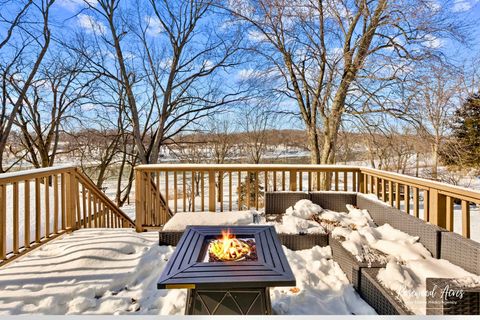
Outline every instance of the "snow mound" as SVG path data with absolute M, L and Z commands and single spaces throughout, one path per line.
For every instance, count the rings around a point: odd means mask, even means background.
M 89 314 L 122 315 L 126 314 L 145 315 L 183 315 L 188 291 L 183 289 L 167 290 L 157 290 L 157 281 L 175 248 L 168 246 L 158 246 L 158 232 L 137 233 L 130 229 L 84 229 L 63 236 L 0 269 L 0 315 L 19 314 Z M 297 288 L 272 288 L 271 295 L 274 314 L 374 314 L 374 310 L 359 297 L 336 262 L 331 259 L 331 251 L 329 247 L 321 248 L 317 246 L 309 250 L 293 251 L 283 248 L 297 280 Z
M 315 221 L 311 220 L 303 219 L 293 215 L 283 215 L 281 224 L 280 222 L 268 223 L 274 225 L 277 233 L 282 234 L 298 234 L 302 233 L 311 234 L 326 234 L 325 230 L 320 224 Z
M 303 199 L 298 201 L 293 206 L 288 208 L 285 213 L 288 216 L 293 216 L 298 217 L 304 219 L 310 219 L 319 214 L 323 209 L 318 205 L 307 199 Z
M 343 212 L 339 212 L 328 210 L 323 210 L 317 217 L 320 222 L 325 226 L 330 229 L 340 226 L 350 229 L 356 229 L 361 228 L 367 226 L 375 226 L 375 225 L 370 215 L 366 209 L 359 209 L 351 205 L 347 204 L 346 206 L 348 213 Z
M 374 310 L 358 296 L 338 264 L 331 259 L 331 251 L 330 247 L 322 247 L 316 246 L 311 249 L 298 251 L 293 251 L 283 247 L 285 253 L 295 275 L 297 284 L 296 288 L 283 288 L 277 287 L 271 289 L 272 306 L 274 314 L 292 314 L 296 315 L 317 314 L 324 314 L 337 315 L 344 314 L 348 315 L 355 314 L 375 314 Z
M 377 278 L 385 287 L 396 292 L 402 300 L 407 308 L 411 310 L 413 313 L 422 315 L 426 314 L 426 297 L 429 293 L 426 288 L 426 278 L 459 278 L 455 280 L 463 286 L 476 285 L 480 284 L 480 277 L 470 273 L 446 260 L 428 257 L 421 259 L 416 259 L 401 261 L 394 258 L 389 261 L 385 267 L 379 271 Z M 437 292 L 434 294 L 441 294 Z

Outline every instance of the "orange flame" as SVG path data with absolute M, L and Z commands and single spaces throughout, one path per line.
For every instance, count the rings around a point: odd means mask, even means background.
M 214 254 L 219 260 L 224 261 L 233 261 L 238 260 L 242 258 L 246 255 L 250 254 L 251 250 L 249 245 L 242 240 L 236 239 L 235 235 L 230 233 L 230 230 L 222 230 L 222 238 L 212 241 L 210 247 L 210 252 Z

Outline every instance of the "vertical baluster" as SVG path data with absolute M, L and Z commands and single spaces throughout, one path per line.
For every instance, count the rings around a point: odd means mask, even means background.
M 413 187 L 413 206 L 414 216 L 418 218 L 419 216 L 419 189 L 415 187 Z
M 388 195 L 389 205 L 393 207 L 394 198 L 393 197 L 393 183 L 392 181 L 388 181 Z
M 195 186 L 195 179 L 196 175 L 195 171 L 192 171 L 191 174 L 191 200 L 192 212 L 195 212 L 195 191 L 196 193 Z
M 282 191 L 285 191 L 286 190 L 285 186 L 286 184 L 285 182 L 286 178 L 285 171 L 282 171 Z
M 347 171 L 344 171 L 343 174 L 343 191 L 348 191 L 348 180 Z
M 185 212 L 187 211 L 186 198 L 187 191 L 186 188 L 186 172 L 184 171 L 182 172 L 182 176 L 183 194 L 183 212 Z
M 352 190 L 353 192 L 357 192 L 358 191 L 357 188 L 357 172 L 353 171 L 352 174 Z
M 174 213 L 177 213 L 178 211 L 178 189 L 177 176 L 177 172 L 175 169 L 174 174 Z
M 7 236 L 6 238 L 7 232 L 6 226 L 7 216 L 6 212 L 7 210 L 7 202 L 6 189 L 6 185 L 2 184 L 0 184 L 0 260 L 4 260 L 6 257 L 7 251 L 6 246 Z
M 49 186 L 50 177 L 45 177 L 44 180 L 44 184 L 45 190 L 44 188 L 45 210 L 45 237 L 48 238 L 50 237 L 50 184 Z
M 409 214 L 410 214 L 410 187 L 408 185 L 404 185 L 404 208 L 406 213 Z
M 268 192 L 268 171 L 264 171 L 264 192 Z
M 241 171 L 238 171 L 237 191 L 238 206 L 238 210 L 242 210 L 242 206 L 241 191 Z
M 399 183 L 395 183 L 395 193 L 396 195 L 395 200 L 395 204 L 397 209 L 400 209 L 400 202 L 401 198 L 400 189 L 400 185 Z
M 470 205 L 469 201 L 463 200 L 461 201 L 462 213 L 462 235 L 467 238 L 470 238 Z
M 41 201 L 40 182 L 40 178 L 36 178 L 35 181 L 35 219 L 36 217 L 35 226 L 35 239 L 36 243 L 40 243 L 41 237 Z
M 274 171 L 272 172 L 273 176 L 273 191 L 277 191 L 277 171 Z
M 454 230 L 454 200 L 452 197 L 448 196 L 446 198 L 446 226 L 447 230 L 452 231 Z
M 66 230 L 66 196 L 65 189 L 66 181 L 66 177 L 65 173 L 62 173 L 61 176 L 61 201 L 61 215 L 62 213 L 61 222 L 61 226 L 62 230 Z
M 204 173 L 202 170 L 201 175 L 201 210 L 204 211 L 205 211 L 205 188 Z
M 93 205 L 93 216 L 94 228 L 95 228 L 99 227 L 98 223 L 97 204 L 96 196 L 94 193 L 92 197 Z M 146 221 L 145 222 L 146 224 Z
M 424 207 L 424 221 L 430 221 L 430 195 L 428 190 L 423 190 L 424 197 L 423 201 Z
M 57 234 L 58 232 L 58 217 L 59 213 L 58 202 L 62 200 L 61 197 L 59 200 L 58 195 L 58 175 L 54 175 L 53 178 L 53 233 Z
M 255 189 L 254 193 L 255 197 L 255 207 L 257 211 L 259 208 L 259 176 L 259 172 L 257 171 L 256 170 L 254 174 L 255 180 Z
M 169 193 L 169 172 L 167 171 L 165 171 L 165 199 L 167 207 L 169 207 L 169 198 L 170 200 Z M 158 187 L 160 190 L 159 185 L 160 187 L 160 182 L 157 183 Z
M 230 171 L 228 172 L 229 186 L 229 211 L 232 211 L 232 172 Z
M 209 211 L 212 212 L 216 212 L 216 188 L 215 184 L 216 180 L 216 174 L 214 170 L 210 170 L 208 171 L 209 179 L 208 189 L 209 197 Z
M 30 180 L 25 180 L 24 183 L 24 228 L 25 248 L 29 248 L 30 246 L 30 215 L 30 184 Z
M 82 202 L 83 220 L 83 227 L 86 228 L 87 226 L 87 218 L 88 220 L 86 205 L 86 191 L 85 186 L 86 185 L 82 184 Z
M 13 252 L 18 254 L 19 250 L 19 193 L 18 182 L 14 182 L 13 185 Z
M 218 197 L 220 201 L 220 212 L 222 212 L 224 211 L 223 202 L 223 172 L 221 171 L 219 172 L 218 181 Z
M 88 227 L 91 228 L 92 228 L 92 221 L 93 217 L 92 206 L 92 201 L 93 201 L 91 192 L 92 191 L 88 190 Z M 138 190 L 137 192 L 139 192 Z
M 317 178 L 316 185 L 317 183 L 316 190 L 319 191 L 320 191 L 321 188 L 319 187 L 321 187 L 320 182 L 320 173 L 318 170 L 317 174 Z
M 335 171 L 334 174 L 334 185 L 335 191 L 339 191 L 339 175 L 338 171 Z
M 250 200 L 251 200 L 250 181 L 251 175 L 250 171 L 247 171 L 246 191 L 246 202 L 247 210 L 249 210 L 251 205 Z
M 382 191 L 382 201 L 386 202 L 387 200 L 387 195 L 386 191 L 387 187 L 387 183 L 385 179 L 382 179 L 381 183 Z
M 308 190 L 309 192 L 312 191 L 312 172 L 310 171 L 308 171 Z
M 375 194 L 377 198 L 380 198 L 380 181 L 379 177 L 375 176 Z
M 298 172 L 299 178 L 299 187 L 298 191 L 303 191 L 303 172 L 301 171 Z

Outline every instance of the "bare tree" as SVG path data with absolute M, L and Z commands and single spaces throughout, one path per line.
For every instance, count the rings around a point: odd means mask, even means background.
M 430 142 L 431 148 L 431 157 L 432 161 L 431 168 L 431 172 L 432 178 L 436 179 L 439 165 L 439 149 L 449 129 L 449 122 L 456 106 L 458 96 L 460 87 L 459 74 L 453 68 L 443 64 L 429 64 L 427 68 L 418 77 L 415 85 L 413 89 L 419 117 L 418 118 L 422 126 L 422 131 L 426 139 Z
M 434 51 L 438 37 L 448 35 L 458 36 L 456 24 L 445 19 L 445 9 L 435 6 L 429 1 L 422 0 L 411 2 L 382 0 L 374 1 L 312 1 L 288 1 L 247 0 L 236 2 L 228 8 L 238 18 L 249 23 L 250 28 L 248 32 L 255 42 L 255 52 L 264 57 L 269 66 L 264 69 L 283 84 L 277 89 L 281 94 L 296 101 L 303 121 L 307 129 L 312 163 L 334 163 L 337 138 L 342 118 L 345 113 L 363 113 L 388 109 L 388 105 L 380 102 L 385 96 L 380 94 L 389 84 L 404 76 L 405 67 L 409 60 L 424 58 Z M 371 85 L 378 82 L 382 85 Z
M 278 115 L 271 111 L 270 111 L 264 101 L 252 105 L 247 103 L 241 107 L 240 115 L 238 119 L 238 124 L 242 131 L 241 147 L 249 163 L 259 164 L 267 151 L 268 137 L 268 131 L 273 129 Z
M 5 172 L 3 161 L 4 152 L 7 146 L 8 137 L 15 121 L 19 110 L 22 106 L 27 93 L 38 71 L 50 45 L 51 37 L 51 33 L 49 24 L 50 18 L 50 9 L 56 0 L 41 0 L 37 1 L 30 1 L 22 4 L 17 10 L 16 18 L 11 22 L 7 20 L 8 28 L 6 37 L 2 40 L 0 49 L 2 53 L 6 51 L 6 46 L 8 42 L 12 41 L 13 33 L 21 26 L 20 22 L 27 14 L 31 17 L 39 17 L 40 30 L 35 30 L 34 23 L 28 23 L 28 30 L 21 30 L 25 37 L 20 37 L 20 45 L 15 45 L 10 60 L 5 63 L 1 62 L 0 69 L 2 73 L 1 99 L 0 124 L 0 172 Z M 7 97 L 7 92 L 12 90 L 7 83 L 15 82 L 16 97 L 13 102 Z M 33 56 L 30 51 L 30 47 L 34 47 Z M 29 57 L 33 57 L 31 61 Z M 28 55 L 25 53 L 29 51 Z
M 78 57 L 73 59 L 58 55 L 49 60 L 38 73 L 36 78 L 32 83 L 24 98 L 24 103 L 19 110 L 16 123 L 22 132 L 21 141 L 23 148 L 16 153 L 27 153 L 26 159 L 36 168 L 53 166 L 58 155 L 68 153 L 69 149 L 59 150 L 59 143 L 60 135 L 71 120 L 75 119 L 75 109 L 80 111 L 82 106 L 92 94 L 95 78 L 82 76 L 84 61 Z M 14 104 L 14 97 L 8 93 L 9 100 Z M 19 90 L 15 83 L 11 85 Z
M 157 163 L 162 144 L 212 112 L 216 108 L 238 100 L 239 92 L 226 90 L 221 85 L 219 70 L 225 70 L 237 64 L 235 56 L 238 51 L 238 39 L 233 36 L 221 38 L 213 23 L 205 19 L 212 11 L 210 1 L 199 0 L 191 1 L 149 1 L 147 8 L 141 5 L 125 9 L 118 0 L 101 0 L 96 4 L 89 4 L 96 25 L 100 26 L 96 36 L 99 41 L 93 43 L 112 51 L 117 68 L 109 69 L 101 62 L 93 62 L 96 69 L 105 76 L 116 80 L 125 88 L 128 116 L 132 126 L 132 133 L 140 163 Z M 213 76 L 218 77 L 217 81 L 213 80 Z

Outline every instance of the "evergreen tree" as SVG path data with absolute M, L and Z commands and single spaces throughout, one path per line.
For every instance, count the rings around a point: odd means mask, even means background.
M 442 157 L 445 163 L 449 165 L 468 166 L 466 167 L 480 168 L 480 93 L 477 93 L 470 96 L 455 113 L 452 123 L 452 138 L 446 145 L 442 153 Z

